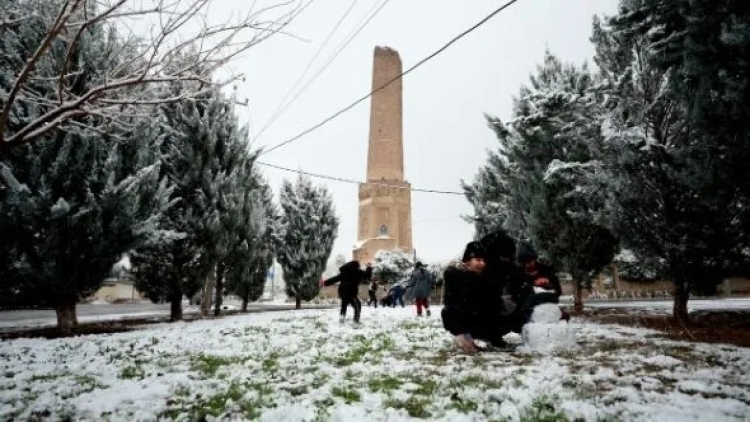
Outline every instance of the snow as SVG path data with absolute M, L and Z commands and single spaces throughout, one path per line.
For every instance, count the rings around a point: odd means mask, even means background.
M 336 310 L 287 311 L 148 326 L 133 332 L 50 340 L 20 339 L 0 343 L 0 420 L 63 419 L 82 421 L 212 420 L 309 421 L 408 421 L 422 419 L 445 421 L 530 420 L 561 420 L 561 416 L 579 420 L 746 421 L 750 411 L 750 348 L 666 340 L 651 330 L 573 320 L 569 325 L 577 340 L 574 348 L 538 353 L 521 346 L 514 351 L 466 355 L 458 352 L 438 317 L 417 319 L 412 308 L 364 308 L 361 326 L 339 324 Z M 519 336 L 506 336 L 509 342 L 519 342 Z M 433 307 L 433 315 L 440 316 L 439 307 Z
M 577 346 L 577 342 L 573 326 L 564 321 L 560 320 L 562 314 L 558 305 L 554 304 L 542 304 L 535 307 L 531 317 L 531 322 L 525 325 L 522 331 L 522 335 L 526 348 L 538 352 L 550 352 L 558 350 L 574 350 Z

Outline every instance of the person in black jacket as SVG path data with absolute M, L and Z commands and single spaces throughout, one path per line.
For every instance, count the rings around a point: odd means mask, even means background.
M 474 340 L 483 340 L 496 347 L 501 347 L 505 345 L 502 336 L 507 333 L 500 322 L 496 318 L 500 297 L 489 299 L 494 289 L 482 274 L 485 269 L 485 261 L 486 253 L 480 242 L 470 242 L 466 247 L 462 261 L 449 265 L 444 274 L 445 285 L 444 306 L 441 314 L 444 328 L 454 336 L 459 347 L 466 352 L 473 352 L 479 350 Z
M 522 325 L 528 322 L 535 306 L 545 303 L 559 303 L 559 298 L 562 294 L 562 287 L 554 269 L 550 266 L 539 261 L 537 253 L 529 243 L 521 243 L 519 247 L 517 258 L 518 262 L 523 266 L 523 281 L 519 301 L 519 312 L 517 324 Z M 520 330 L 519 326 L 515 327 Z
M 497 310 L 499 314 L 498 318 L 505 325 L 511 326 L 512 315 L 517 308 L 521 296 L 524 276 L 515 263 L 516 257 L 516 241 L 503 230 L 498 230 L 483 237 L 480 241 L 485 250 L 486 256 L 486 267 L 483 275 L 488 281 L 490 291 L 488 294 L 493 302 L 500 296 L 500 304 Z M 488 303 L 490 307 L 497 307 L 497 303 Z
M 366 270 L 361 270 L 359 262 L 356 259 L 345 264 L 339 268 L 339 274 L 324 281 L 321 284 L 328 286 L 339 283 L 338 292 L 341 301 L 340 322 L 343 323 L 346 317 L 347 308 L 350 304 L 354 310 L 354 322 L 359 324 L 362 304 L 358 296 L 359 285 L 364 281 L 370 280 L 372 276 L 372 266 L 368 264 Z

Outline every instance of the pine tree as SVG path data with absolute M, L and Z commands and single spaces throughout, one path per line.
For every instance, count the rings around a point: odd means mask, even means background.
M 633 1 L 622 1 L 619 14 L 602 22 L 595 21 L 593 40 L 608 102 L 604 129 L 618 204 L 617 231 L 637 255 L 651 257 L 664 263 L 664 275 L 675 282 L 674 316 L 687 320 L 687 302 L 691 290 L 711 291 L 732 269 L 748 261 L 741 253 L 747 246 L 746 216 L 747 180 L 735 170 L 746 164 L 748 145 L 747 115 L 740 117 L 746 109 L 747 81 L 741 82 L 729 75 L 742 76 L 748 69 L 734 58 L 747 49 L 746 31 L 737 26 L 744 6 L 724 4 L 707 9 L 695 2 L 677 1 Z
M 324 187 L 315 187 L 308 178 L 300 176 L 295 184 L 285 181 L 281 189 L 280 198 L 281 214 L 281 233 L 277 250 L 277 258 L 283 269 L 287 295 L 295 298 L 297 310 L 301 307 L 301 302 L 313 299 L 319 292 L 319 280 L 326 267 L 326 263 L 331 254 L 338 227 L 338 222 L 330 195 Z
M 152 128 L 140 124 L 131 134 L 123 135 L 121 140 L 111 139 L 96 132 L 82 130 L 78 133 L 56 133 L 54 139 L 15 149 L 10 159 L 0 165 L 0 181 L 6 186 L 0 197 L 0 232 L 6 241 L 2 242 L 2 255 L 6 255 L 6 248 L 14 261 L 0 272 L 11 275 L 3 280 L 27 300 L 56 307 L 59 330 L 70 332 L 77 324 L 75 309 L 76 303 L 94 293 L 123 253 L 142 245 L 157 245 L 176 237 L 174 233 L 161 230 L 160 223 L 170 204 L 171 190 L 165 181 L 160 182 L 160 174 L 155 152 L 145 153 L 155 142 Z
M 278 242 L 278 211 L 273 201 L 272 194 L 267 184 L 261 182 L 260 186 L 249 195 L 246 202 L 249 208 L 242 211 L 247 217 L 237 229 L 237 243 L 227 261 L 226 284 L 227 290 L 234 293 L 242 299 L 242 310 L 246 312 L 248 302 L 257 300 L 262 296 L 269 269 L 272 265 L 276 246 Z M 252 174 L 252 178 L 259 179 L 258 175 Z
M 478 237 L 502 227 L 517 237 L 529 239 L 547 259 L 564 271 L 571 273 L 577 283 L 576 308 L 582 307 L 581 291 L 602 268 L 610 262 L 615 253 L 617 241 L 603 220 L 606 197 L 594 189 L 583 190 L 578 182 L 601 167 L 597 149 L 602 143 L 599 126 L 602 120 L 597 108 L 597 93 L 592 75 L 585 69 L 565 64 L 548 52 L 544 62 L 515 99 L 512 120 L 506 125 L 496 118 L 488 118 L 491 127 L 497 134 L 501 145 L 498 151 L 492 153 L 472 185 L 464 185 L 468 199 L 475 208 L 474 220 Z
M 243 184 L 246 180 L 240 176 L 251 160 L 246 150 L 244 130 L 239 128 L 231 101 L 215 90 L 208 91 L 197 101 L 185 101 L 164 106 L 158 119 L 165 134 L 165 141 L 160 145 L 164 160 L 164 177 L 175 184 L 175 197 L 180 199 L 168 214 L 168 225 L 173 230 L 185 234 L 184 238 L 168 246 L 142 249 L 134 254 L 133 265 L 137 288 L 142 291 L 153 301 L 169 301 L 172 305 L 171 319 L 176 320 L 182 318 L 181 303 L 184 295 L 192 296 L 203 287 L 203 312 L 207 314 L 214 281 L 219 291 L 223 290 L 223 278 L 226 271 L 226 260 L 233 247 L 232 242 L 237 224 L 242 218 L 242 209 L 246 195 L 250 195 L 257 186 Z M 169 88 L 179 92 L 180 85 Z
M 0 226 L 3 283 L 6 294 L 1 299 L 27 305 L 47 304 L 56 308 L 59 329 L 69 333 L 77 324 L 75 304 L 97 290 L 113 265 L 126 251 L 144 244 L 155 245 L 175 237 L 175 233 L 160 229 L 162 214 L 170 205 L 171 190 L 166 181 L 160 181 L 160 158 L 153 147 L 160 142 L 159 132 L 152 125 L 142 120 L 124 119 L 118 131 L 107 127 L 108 119 L 93 115 L 69 119 L 68 124 L 47 132 L 38 143 L 5 151 L 0 160 Z M 100 24 L 92 24 L 84 30 L 73 49 L 64 39 L 54 43 L 47 55 L 37 63 L 34 80 L 29 83 L 38 98 L 22 97 L 10 110 L 8 130 L 12 131 L 41 115 L 40 99 L 59 100 L 60 96 L 79 95 L 102 81 L 109 66 L 119 64 L 112 58 L 118 44 L 117 39 Z M 27 2 L 27 15 L 8 24 L 0 25 L 0 41 L 3 53 L 0 57 L 0 92 L 7 92 L 16 77 L 19 68 L 33 51 L 27 48 L 43 39 L 45 29 L 55 16 L 48 11 L 51 2 Z M 66 65 L 71 77 L 63 81 L 53 78 Z M 91 12 L 88 4 L 80 13 Z

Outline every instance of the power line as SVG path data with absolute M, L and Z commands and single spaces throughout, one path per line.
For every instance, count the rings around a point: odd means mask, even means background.
M 324 41 L 313 55 L 302 73 L 282 99 L 278 106 L 274 111 L 270 119 L 261 129 L 255 137 L 256 142 L 264 132 L 283 112 L 288 106 L 286 103 L 289 98 L 308 73 L 314 63 L 322 51 L 331 39 L 333 35 L 338 29 L 357 3 L 359 0 L 354 0 L 327 35 Z
M 318 178 L 347 183 L 360 185 L 365 183 L 392 188 L 408 190 L 415 192 L 442 194 L 459 195 L 463 196 L 465 193 L 454 191 L 450 191 L 427 189 L 412 188 L 390 184 L 382 182 L 363 182 L 352 179 L 313 173 L 293 169 L 264 162 L 256 161 L 257 164 L 268 167 Z
M 376 10 L 372 11 L 372 9 L 368 12 L 370 15 L 354 32 L 350 34 L 345 42 L 339 46 L 333 55 L 329 57 L 328 61 L 324 64 L 290 101 L 286 104 L 276 113 L 272 117 L 266 124 L 256 137 L 256 141 L 267 128 L 306 91 L 312 83 L 316 81 L 319 76 L 323 73 L 358 34 L 373 20 L 390 0 L 384 0 Z
M 308 134 L 321 127 L 327 123 L 353 108 L 360 103 L 391 84 L 392 83 L 402 78 L 406 75 L 441 53 L 453 44 L 488 21 L 495 16 L 517 2 L 519 0 L 510 0 L 474 25 L 461 33 L 440 48 L 417 63 L 399 75 L 393 78 L 378 88 L 374 90 L 347 106 L 333 114 L 319 123 L 307 129 L 295 136 L 260 153 L 260 155 L 266 154 L 299 139 Z

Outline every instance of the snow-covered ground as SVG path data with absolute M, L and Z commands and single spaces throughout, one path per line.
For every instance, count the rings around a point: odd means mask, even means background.
M 0 342 L 0 420 L 100 420 L 121 421 L 222 419 L 233 420 L 256 419 L 267 421 L 404 421 L 418 418 L 458 421 L 508 420 L 563 420 L 750 421 L 750 349 L 664 340 L 654 331 L 619 326 L 574 322 L 578 343 L 575 349 L 543 355 L 520 348 L 513 352 L 496 352 L 470 356 L 458 353 L 442 328 L 438 311 L 429 319 L 416 319 L 412 309 L 363 309 L 363 326 L 339 325 L 335 309 L 246 315 L 186 323 L 152 325 L 136 332 L 51 340 L 25 339 Z

